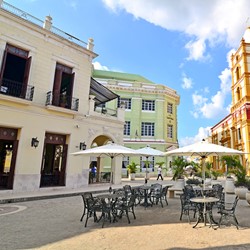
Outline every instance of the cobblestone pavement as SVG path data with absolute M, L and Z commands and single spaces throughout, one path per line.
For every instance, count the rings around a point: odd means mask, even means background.
M 0 217 L 1 224 L 0 231 L 1 238 L 0 245 L 0 250 L 31 249 L 81 249 L 85 250 L 110 249 L 134 249 L 138 250 L 143 249 L 176 249 L 250 249 L 250 207 L 244 200 L 240 201 L 237 216 L 241 227 L 239 231 L 233 226 L 229 227 L 225 227 L 215 230 L 201 224 L 195 229 L 191 228 L 196 219 L 192 219 L 192 224 L 189 224 L 184 216 L 183 221 L 179 221 L 180 211 L 180 200 L 177 198 L 169 199 L 169 205 L 162 208 L 158 205 L 145 209 L 139 206 L 135 208 L 137 219 L 131 218 L 131 224 L 128 224 L 125 217 L 115 223 L 106 223 L 103 229 L 100 223 L 94 223 L 92 217 L 89 221 L 87 229 L 84 226 L 84 222 L 80 222 L 80 218 L 82 214 L 82 200 L 80 196 L 62 198 L 43 200 L 38 200 L 13 204 L 4 204 L 0 205 L 1 212 Z M 218 216 L 214 216 L 218 221 Z

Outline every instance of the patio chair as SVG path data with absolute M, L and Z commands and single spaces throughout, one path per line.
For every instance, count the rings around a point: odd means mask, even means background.
M 222 221 L 226 220 L 229 224 L 231 218 L 233 221 L 237 229 L 239 229 L 239 224 L 236 218 L 235 213 L 236 208 L 238 203 L 239 198 L 240 197 L 236 196 L 234 202 L 232 203 L 224 203 L 224 205 L 219 208 L 221 209 L 217 212 L 221 215 L 219 222 L 219 228 L 221 225 Z
M 128 197 L 132 195 L 132 187 L 129 185 L 125 185 L 124 184 L 123 189 L 125 192 L 126 196 L 128 196 Z
M 87 227 L 87 225 L 89 218 L 93 217 L 94 218 L 94 222 L 98 222 L 97 213 L 102 213 L 102 203 L 101 199 L 100 199 L 96 197 L 88 197 L 90 198 L 86 198 L 87 210 L 86 216 L 85 227 Z
M 124 215 L 126 216 L 129 224 L 130 224 L 129 212 L 130 213 L 132 213 L 134 218 L 135 219 L 136 219 L 135 212 L 134 214 L 135 199 L 135 195 L 131 195 L 131 196 L 127 198 L 128 199 L 121 204 L 117 203 L 116 205 L 115 203 L 114 210 L 116 210 L 118 215 L 117 215 L 120 219 Z
M 198 209 L 197 210 L 197 205 L 193 203 L 190 201 L 188 196 L 187 196 L 183 193 L 184 194 L 180 194 L 181 207 L 181 211 L 180 220 L 182 220 L 182 218 L 183 214 L 187 216 L 188 217 L 188 221 L 190 224 L 190 212 L 191 210 L 194 214 L 193 218 L 195 218 L 196 213 Z
M 162 188 L 161 196 L 162 200 L 165 200 L 166 204 L 167 205 L 168 205 L 167 194 L 169 186 L 166 186 Z
M 152 186 L 151 186 L 149 195 L 150 201 L 152 204 L 156 204 L 156 206 L 159 202 L 163 208 L 162 197 L 162 185 L 160 184 L 152 184 Z
M 97 222 L 103 221 L 102 222 L 102 229 L 104 226 L 105 221 L 109 221 L 111 224 L 112 218 L 113 215 L 113 222 L 117 221 L 116 220 L 117 214 L 117 210 L 115 209 L 116 205 L 117 199 L 111 202 L 106 202 L 106 200 L 105 199 L 101 199 L 102 208 L 101 209 L 101 215 Z
M 87 204 L 86 199 L 91 198 L 93 197 L 91 192 L 87 192 L 85 193 L 84 193 L 80 196 L 82 196 L 83 204 L 83 213 L 81 217 L 80 221 L 82 221 L 84 216 L 85 216 L 87 209 Z
M 141 187 L 133 187 L 132 189 L 132 193 L 135 197 L 135 206 L 139 205 L 144 198 L 144 191 L 139 188 Z
M 190 199 L 197 196 L 197 194 L 192 185 L 188 184 L 189 185 L 185 185 L 183 189 L 183 192 L 185 196 L 189 199 Z

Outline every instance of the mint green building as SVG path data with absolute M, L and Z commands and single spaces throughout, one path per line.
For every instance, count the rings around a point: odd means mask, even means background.
M 153 148 L 164 152 L 174 148 L 178 147 L 177 132 L 177 108 L 180 102 L 180 98 L 176 91 L 164 85 L 155 83 L 139 75 L 124 73 L 99 70 L 93 70 L 93 78 L 118 95 L 119 95 L 119 98 L 102 105 L 102 110 L 110 113 L 118 107 L 123 105 L 125 108 L 124 141 L 124 146 L 135 149 L 146 147 L 148 145 Z M 139 165 L 138 173 L 141 172 L 145 172 L 145 157 L 125 157 L 123 160 L 123 167 L 126 171 L 126 166 L 128 163 L 133 161 Z M 150 165 L 150 171 L 156 171 L 155 167 L 159 161 L 160 162 L 164 161 L 166 168 L 169 164 L 165 157 L 149 157 Z

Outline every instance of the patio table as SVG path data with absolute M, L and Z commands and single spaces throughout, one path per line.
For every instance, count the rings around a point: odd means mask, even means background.
M 210 224 L 210 227 L 214 227 L 212 223 L 217 224 L 214 220 L 212 213 L 212 208 L 213 204 L 211 204 L 219 201 L 219 199 L 218 198 L 212 197 L 207 197 L 203 196 L 205 197 L 199 197 L 191 198 L 190 201 L 198 204 L 198 216 L 196 224 L 192 227 L 195 228 L 200 222 L 204 222 L 204 226 L 206 226 L 206 222 L 207 218 Z M 210 205 L 209 207 L 208 209 L 208 205 Z

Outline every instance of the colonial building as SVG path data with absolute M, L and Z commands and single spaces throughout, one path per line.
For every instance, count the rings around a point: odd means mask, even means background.
M 93 38 L 86 43 L 53 26 L 51 17 L 47 16 L 44 22 L 0 0 L 0 123 L 0 190 L 8 192 L 33 191 L 45 187 L 52 187 L 77 188 L 86 186 L 89 182 L 89 167 L 92 160 L 88 157 L 74 156 L 70 154 L 85 147 L 89 148 L 95 145 L 101 146 L 111 140 L 122 145 L 123 139 L 124 115 L 124 108 L 115 108 L 112 114 L 99 112 L 96 106 L 114 99 L 118 96 L 91 78 L 92 70 L 92 61 L 97 55 L 93 50 Z M 121 167 L 117 167 L 113 171 L 114 183 L 120 183 L 121 177 Z M 101 175 L 103 159 L 94 159 L 97 164 L 97 172 Z M 121 165 L 121 159 L 117 158 L 114 163 L 119 166 Z M 98 176 L 99 180 L 104 176 Z
M 246 152 L 250 152 L 250 28 L 247 28 L 240 43 L 239 47 L 235 53 L 231 55 L 231 60 L 232 90 L 232 105 L 230 114 L 214 126 L 211 128 L 212 136 L 212 142 L 218 144 Z M 245 159 L 243 163 L 246 167 L 249 167 L 250 155 L 246 154 L 243 159 Z
M 93 78 L 97 80 L 109 89 L 119 95 L 119 98 L 112 101 L 102 106 L 106 110 L 118 108 L 121 104 L 125 105 L 125 122 L 123 136 L 124 145 L 131 148 L 136 149 L 142 148 L 148 145 L 152 148 L 166 152 L 169 148 L 178 147 L 177 132 L 177 109 L 180 99 L 176 91 L 164 85 L 157 84 L 139 75 L 124 73 L 99 70 L 93 70 Z M 130 160 L 128 157 L 124 159 L 123 169 L 129 162 L 133 161 L 141 166 L 141 172 L 145 171 L 145 157 L 130 157 Z M 166 161 L 166 159 L 161 157 L 149 157 L 150 165 L 150 171 L 154 170 L 154 167 L 157 162 Z

